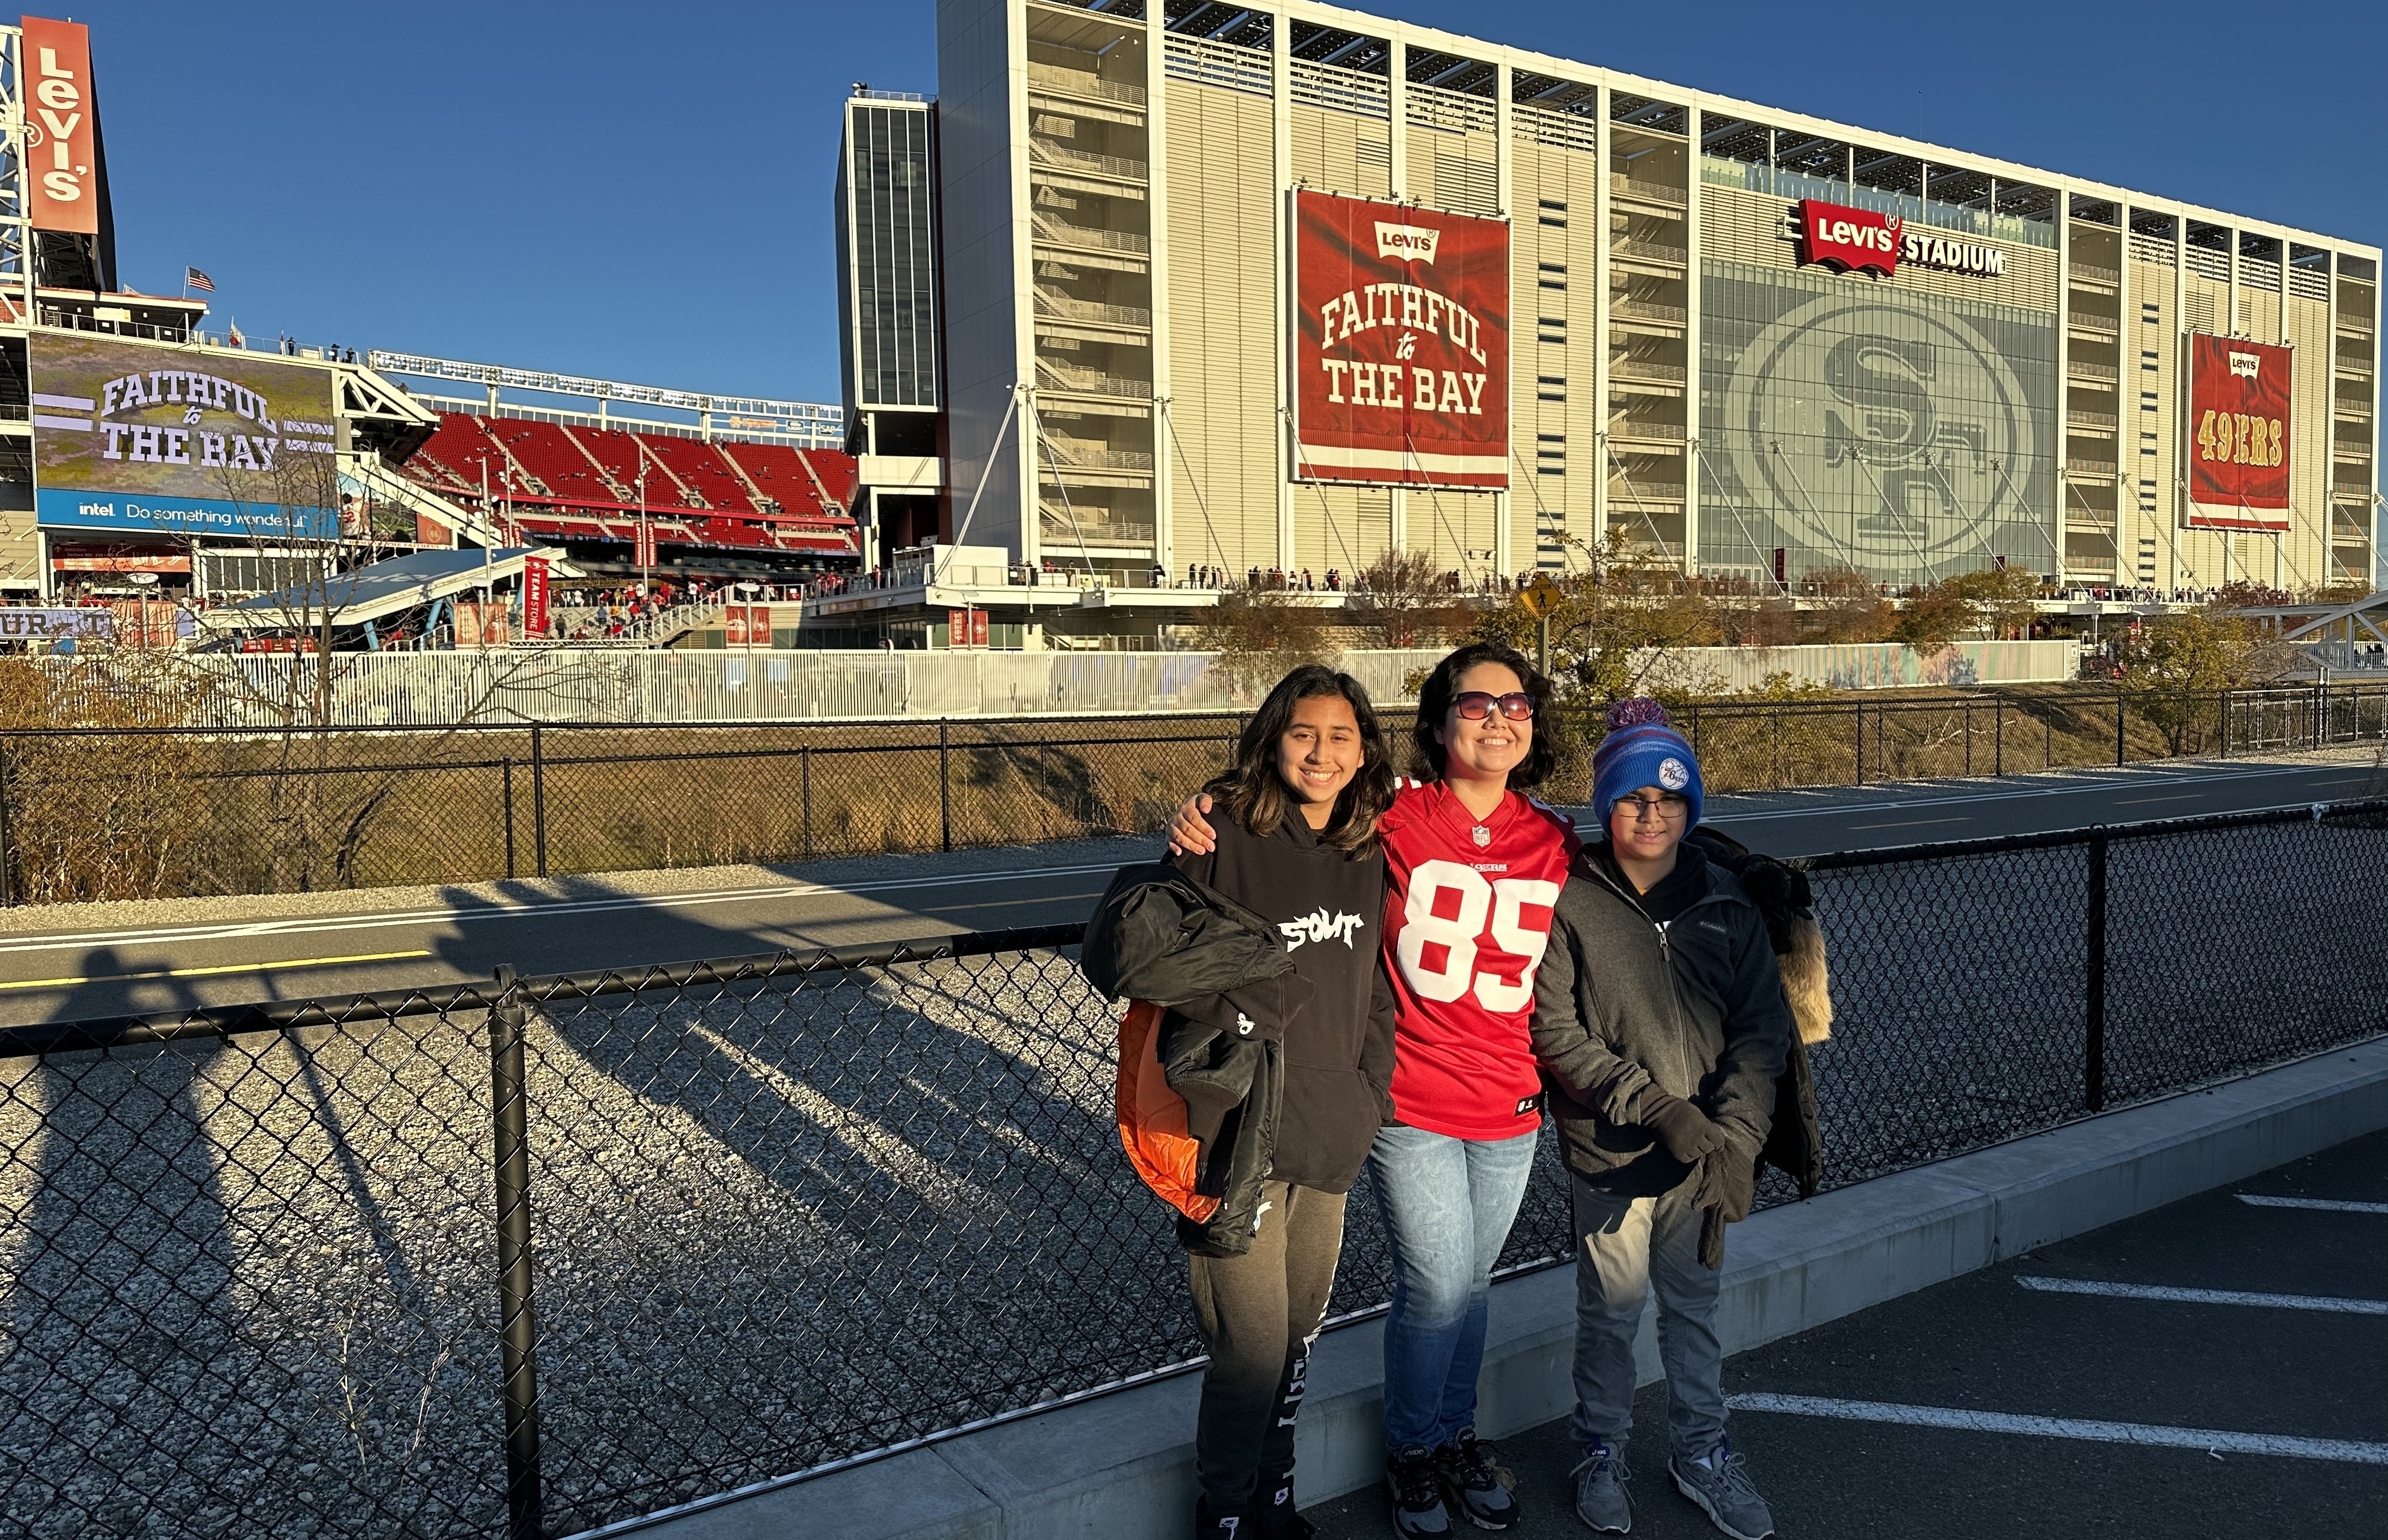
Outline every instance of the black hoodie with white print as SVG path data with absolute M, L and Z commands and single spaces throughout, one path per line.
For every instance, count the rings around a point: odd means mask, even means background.
M 1231 817 L 1215 817 L 1216 848 L 1206 854 L 1182 854 L 1174 861 L 1180 871 L 1277 923 L 1294 961 L 1293 974 L 1299 1001 L 1284 1021 L 1255 1022 L 1253 1030 L 1264 1033 L 1282 1027 L 1285 1087 L 1270 1175 L 1273 1178 L 1340 1195 L 1354 1181 L 1379 1127 L 1392 1116 L 1390 1088 L 1393 1061 L 1393 1000 L 1380 961 L 1386 870 L 1381 847 L 1360 857 L 1324 843 L 1296 812 L 1265 839 L 1252 834 Z M 1203 1002 L 1189 1002 L 1182 1011 L 1205 1019 Z

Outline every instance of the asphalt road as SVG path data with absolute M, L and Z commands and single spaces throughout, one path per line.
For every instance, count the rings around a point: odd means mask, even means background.
M 594 970 L 1084 919 L 1114 868 L 1158 848 L 1150 839 L 1118 839 L 933 856 L 870 858 L 725 873 L 692 872 L 294 899 L 182 900 L 80 911 L 14 911 L 0 925 L 0 1026 L 279 998 L 305 998 L 486 980 L 501 962 L 526 974 Z M 2353 798 L 2388 786 L 2369 755 L 2296 763 L 2187 762 L 2120 770 L 1724 797 L 1710 802 L 1708 819 L 1756 848 L 1788 857 Z
M 2016 1535 L 2252 1540 L 2388 1535 L 2388 1402 L 2378 1394 L 2380 1367 L 2388 1361 L 2388 1133 L 2378 1134 L 1728 1359 L 1724 1373 L 1734 1439 L 1785 1540 L 2001 1540 Z M 1695 1540 L 1719 1533 L 1672 1488 L 1665 1470 L 1664 1386 L 1647 1386 L 1638 1398 L 1630 1463 L 1636 1540 Z M 1517 1540 L 1588 1536 L 1571 1511 L 1572 1445 L 1563 1419 L 1501 1442 L 1527 1515 Z M 1382 1491 L 1373 1488 L 1308 1510 L 1326 1540 L 1391 1534 Z

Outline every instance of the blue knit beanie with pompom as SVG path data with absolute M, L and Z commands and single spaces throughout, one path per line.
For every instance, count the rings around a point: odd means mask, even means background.
M 1648 786 L 1683 796 L 1688 806 L 1687 830 L 1702 818 L 1704 791 L 1699 764 L 1688 742 L 1673 730 L 1663 704 L 1647 697 L 1631 697 L 1613 704 L 1607 715 L 1607 734 L 1594 754 L 1594 810 L 1605 831 L 1616 801 Z

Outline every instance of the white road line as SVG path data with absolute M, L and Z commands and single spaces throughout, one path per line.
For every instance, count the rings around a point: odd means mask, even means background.
M 2183 1288 L 2040 1277 L 2020 1277 L 2017 1280 L 2024 1287 L 2039 1292 L 2161 1302 L 2265 1307 L 2349 1314 L 2388 1316 L 2388 1300 L 2347 1298 Z
M 2151 770 L 2121 777 L 1949 796 L 1925 796 L 1899 801 L 1855 800 L 1820 807 L 1721 813 L 1705 821 L 1713 823 L 1860 814 L 1883 810 L 1941 807 L 2041 796 L 2067 795 L 2106 790 L 2143 787 L 2152 784 L 2204 784 L 2311 774 L 2305 769 L 2276 767 L 2204 774 Z
M 2236 1194 L 2242 1202 L 2255 1206 L 2388 1215 L 2388 1203 L 2285 1197 L 2246 1193 Z
M 1113 872 L 1119 863 L 1107 863 L 961 873 L 843 885 L 801 883 L 673 895 L 623 896 L 600 898 L 483 903 L 338 916 L 311 916 L 134 930 L 60 933 L 0 940 L 0 954 L 87 948 L 227 939 L 406 926 L 426 922 L 468 922 L 707 907 L 722 904 L 832 897 Z
M 1725 1398 L 1734 1411 L 1764 1412 L 2000 1433 L 2250 1455 L 2262 1455 L 2366 1465 L 2388 1465 L 2388 1444 L 2371 1443 L 2101 1420 L 2041 1417 L 1963 1409 L 1746 1392 Z

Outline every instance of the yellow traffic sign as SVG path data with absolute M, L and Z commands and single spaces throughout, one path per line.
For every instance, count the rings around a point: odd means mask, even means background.
M 1519 593 L 1520 602 L 1531 616 L 1538 619 L 1546 618 L 1557 606 L 1562 597 L 1562 590 L 1547 574 L 1539 574 Z

